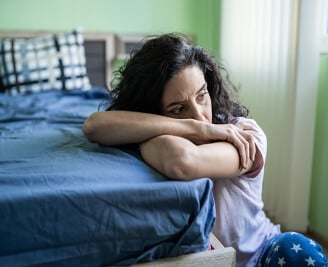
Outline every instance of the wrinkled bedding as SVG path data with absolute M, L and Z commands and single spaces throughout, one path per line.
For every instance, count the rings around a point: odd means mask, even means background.
M 104 147 L 88 142 L 81 131 L 82 124 L 88 115 L 96 110 L 106 96 L 105 89 L 95 88 L 91 90 L 55 91 L 13 96 L 0 94 L 0 262 L 0 266 L 96 266 L 125 265 L 167 257 L 206 250 L 209 245 L 209 236 L 215 220 L 214 203 L 212 195 L 212 182 L 205 178 L 187 182 L 169 180 L 151 168 L 141 160 L 136 147 Z

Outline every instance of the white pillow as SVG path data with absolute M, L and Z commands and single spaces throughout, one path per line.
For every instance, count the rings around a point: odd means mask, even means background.
M 80 88 L 83 89 L 90 89 L 91 87 L 86 68 L 86 63 L 83 33 L 78 30 L 72 31 L 74 32 L 57 34 L 25 39 L 26 38 L 8 38 L 0 39 L 0 90 L 11 94 L 36 92 L 55 89 L 60 90 L 67 90 Z

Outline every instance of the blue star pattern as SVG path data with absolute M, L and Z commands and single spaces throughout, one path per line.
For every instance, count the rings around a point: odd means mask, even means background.
M 326 257 L 320 244 L 309 238 L 308 238 L 301 234 L 293 232 L 287 232 L 278 235 L 266 242 L 261 255 L 258 261 L 257 267 L 267 267 L 271 266 L 284 267 L 301 267 L 305 266 L 324 267 L 328 267 L 328 261 Z

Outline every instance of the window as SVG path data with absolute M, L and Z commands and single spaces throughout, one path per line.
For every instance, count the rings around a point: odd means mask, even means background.
M 328 53 L 328 0 L 322 0 L 322 28 L 321 53 Z
M 131 52 L 142 47 L 143 41 L 146 36 L 145 35 L 129 34 L 131 35 L 125 34 L 127 35 L 122 34 L 116 36 L 116 38 L 117 58 L 121 60 L 124 60 L 128 58 Z
M 323 31 L 324 35 L 328 36 L 328 0 L 324 0 L 323 7 Z

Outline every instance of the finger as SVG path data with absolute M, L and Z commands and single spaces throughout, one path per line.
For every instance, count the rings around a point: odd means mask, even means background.
M 230 125 L 226 125 L 228 141 L 234 145 L 237 149 L 239 154 L 240 160 L 240 167 L 241 169 L 245 169 L 247 165 L 247 163 L 249 156 L 249 146 L 247 141 L 243 136 L 244 131 L 238 128 L 234 125 L 232 124 L 228 124 Z
M 256 151 L 256 145 L 254 137 L 251 135 L 250 134 L 250 139 L 248 139 L 250 146 L 251 160 L 254 161 L 255 161 Z
M 256 145 L 255 140 L 253 136 L 254 135 L 252 135 L 248 133 L 248 137 L 247 139 L 249 144 L 250 150 L 250 155 L 251 155 L 250 159 L 253 161 L 255 160 L 256 150 Z
M 243 169 L 247 168 L 248 162 L 250 158 L 250 145 L 247 139 L 250 135 L 242 129 L 241 129 L 236 126 L 232 124 L 228 124 L 224 125 L 220 125 L 219 129 L 223 127 L 225 130 L 224 129 L 224 134 L 223 136 L 221 131 L 221 138 L 218 140 L 225 140 L 234 145 L 238 151 L 240 162 L 240 168 Z
M 240 164 L 240 169 L 245 169 L 246 165 L 246 158 L 247 160 L 246 150 L 244 145 L 237 137 L 237 140 L 233 143 L 232 144 L 237 148 L 239 156 L 239 162 L 240 160 L 239 166 Z
M 251 124 L 244 122 L 239 122 L 241 123 L 237 123 L 236 125 L 239 129 L 252 131 L 256 131 L 256 128 Z
M 230 131 L 229 137 L 227 141 L 233 144 L 237 149 L 239 154 L 240 162 L 240 168 L 242 169 L 246 168 L 247 164 L 247 160 L 248 156 L 247 154 L 248 150 L 247 145 L 248 147 L 248 142 L 243 138 L 241 134 L 238 133 L 238 131 Z
M 247 141 L 249 145 L 249 152 L 250 160 L 254 161 L 255 159 L 256 151 L 256 147 L 255 140 L 252 134 L 248 133 L 244 131 L 241 133 L 243 136 Z
M 239 122 L 241 123 L 237 123 L 236 125 L 238 129 L 243 131 L 241 134 L 243 135 L 245 139 L 249 142 L 250 160 L 254 161 L 255 159 L 256 151 L 256 147 L 254 139 L 254 137 L 252 134 L 245 132 L 248 131 L 257 131 L 256 127 L 249 123 L 245 122 Z
M 245 169 L 247 167 L 249 159 L 250 159 L 250 145 L 248 141 L 243 135 L 238 132 L 238 137 L 242 143 L 245 153 L 245 157 L 243 159 L 243 168 Z

